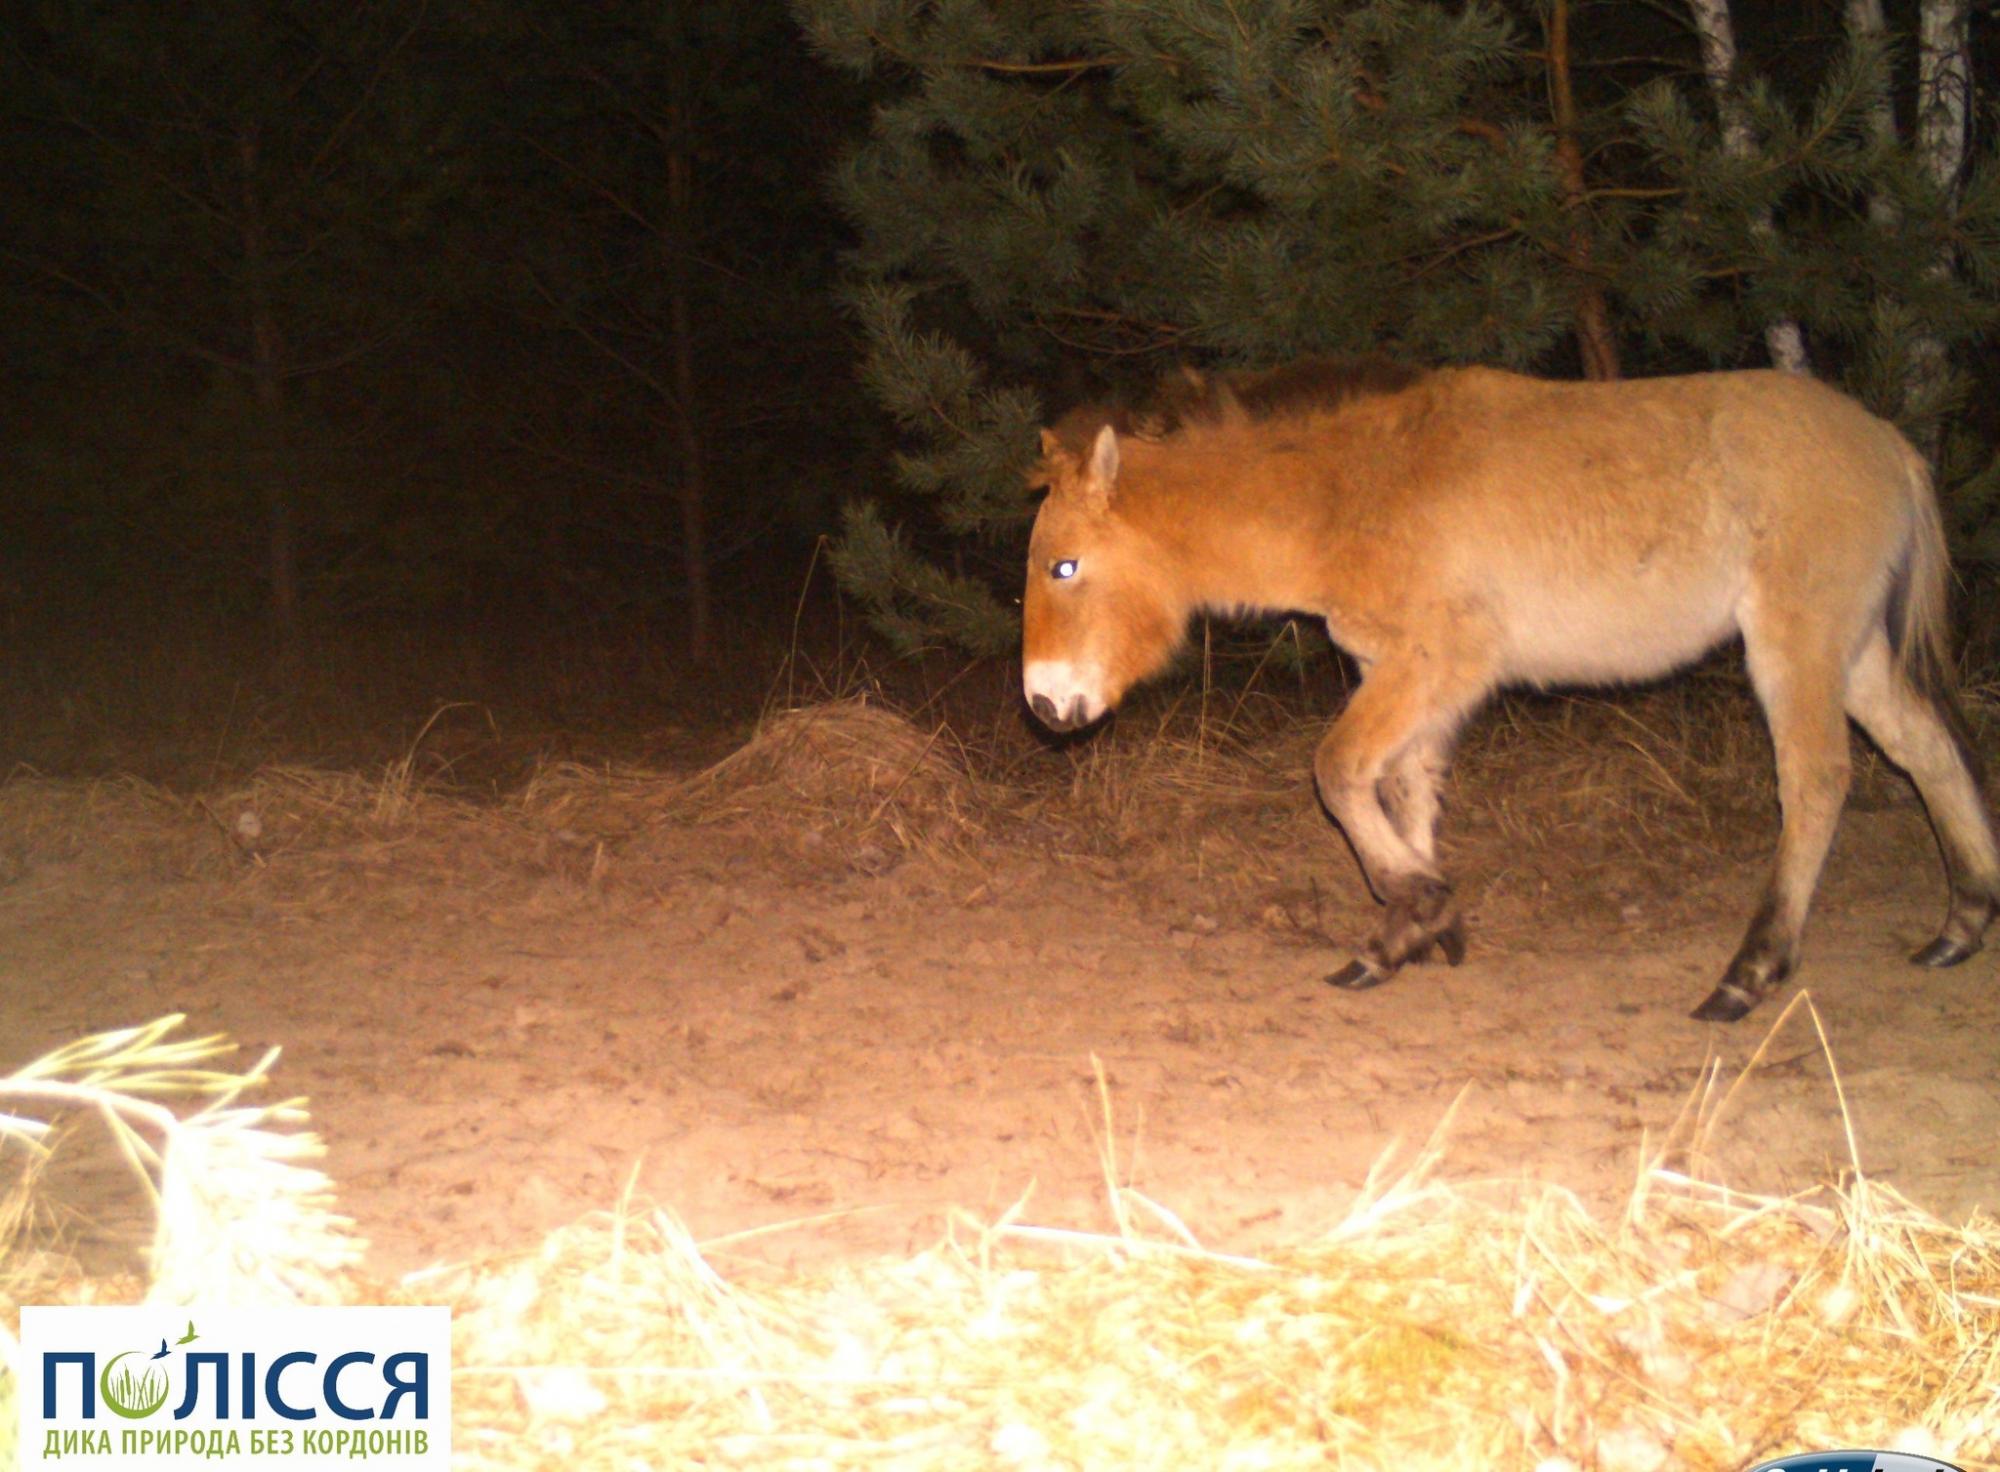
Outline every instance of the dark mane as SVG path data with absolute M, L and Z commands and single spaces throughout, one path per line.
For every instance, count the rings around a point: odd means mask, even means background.
M 1355 399 L 1401 392 L 1426 378 L 1426 371 L 1378 355 L 1358 357 L 1310 357 L 1269 369 L 1224 375 L 1211 383 L 1203 399 L 1204 415 L 1184 418 L 1183 424 L 1215 420 L 1226 411 L 1227 396 L 1232 395 L 1252 422 L 1334 407 Z
M 1071 408 L 1051 428 L 1065 449 L 1080 455 L 1107 423 L 1120 435 L 1159 440 L 1188 428 L 1219 424 L 1238 413 L 1254 423 L 1336 407 L 1351 400 L 1400 392 L 1427 378 L 1427 371 L 1380 356 L 1316 356 L 1267 369 L 1208 374 L 1187 367 L 1164 374 L 1142 398 L 1095 401 Z

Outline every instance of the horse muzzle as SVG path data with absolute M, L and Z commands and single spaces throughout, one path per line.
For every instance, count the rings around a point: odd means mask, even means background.
M 1035 661 L 1024 667 L 1023 690 L 1031 711 L 1043 725 L 1056 732 L 1072 731 L 1088 725 L 1104 714 L 1107 704 L 1075 667 L 1063 661 Z
M 1084 698 L 1080 695 L 1073 698 L 1067 706 L 1059 710 L 1049 696 L 1038 694 L 1030 697 L 1030 708 L 1041 723 L 1053 731 L 1065 732 L 1074 730 L 1089 723 Z

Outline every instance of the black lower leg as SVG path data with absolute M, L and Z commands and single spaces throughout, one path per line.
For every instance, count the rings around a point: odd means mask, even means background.
M 1466 947 L 1464 927 L 1447 881 L 1421 874 L 1386 882 L 1385 916 L 1379 933 L 1365 946 L 1362 955 L 1326 978 L 1329 985 L 1352 990 L 1370 989 L 1391 978 L 1404 964 L 1424 958 L 1434 948 L 1442 952 L 1450 965 L 1462 962 Z
M 1916 952 L 1911 958 L 1914 963 L 1928 967 L 1943 968 L 1959 964 L 1981 949 L 1984 933 L 2000 908 L 2000 900 L 1990 890 L 1969 884 L 1954 877 L 1950 908 L 1943 929 L 1937 937 Z
M 1797 945 L 1796 927 L 1784 924 L 1776 895 L 1767 897 L 1750 924 L 1741 946 L 1714 990 L 1690 1015 L 1703 1021 L 1736 1021 L 1747 1014 L 1788 979 L 1796 963 Z

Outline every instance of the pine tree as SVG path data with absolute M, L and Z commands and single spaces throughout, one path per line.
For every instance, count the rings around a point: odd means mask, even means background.
M 842 405 L 820 385 L 846 365 L 832 358 L 846 343 L 823 292 L 831 261 L 825 203 L 812 189 L 831 154 L 798 120 L 847 123 L 843 84 L 802 55 L 780 0 L 616 0 L 570 8 L 487 2 L 476 9 L 496 87 L 493 190 L 504 205 L 486 238 L 487 253 L 506 262 L 498 291 L 531 355 L 533 384 L 510 413 L 509 436 L 544 473 L 583 487 L 543 500 L 545 567 L 560 568 L 573 523 L 588 523 L 595 537 L 650 548 L 664 582 L 685 608 L 686 652 L 697 661 L 715 653 L 717 561 L 769 536 L 797 464 L 773 465 L 760 427 L 782 421 L 828 454 L 828 414 Z
M 1819 353 L 1817 365 L 1920 424 L 1950 407 L 1950 381 L 1921 403 L 1904 402 L 1908 355 L 1927 335 L 1951 346 L 1990 323 L 1999 255 L 1990 160 L 1954 201 L 1927 181 L 1920 160 L 1877 125 L 1890 77 L 1884 47 L 1863 36 L 1832 62 L 1812 96 L 1792 98 L 1742 72 L 1729 82 L 1721 117 L 1703 85 L 1693 34 L 1681 37 L 1690 67 L 1625 99 L 1572 86 L 1573 24 L 1565 3 L 1511 13 L 1493 0 L 1270 0 L 1222 6 L 1211 0 L 794 0 L 814 47 L 882 89 L 871 137 L 845 160 L 836 188 L 860 238 L 848 261 L 848 300 L 867 336 L 866 381 L 905 437 L 895 476 L 909 514 L 851 509 L 836 565 L 843 584 L 899 648 L 943 638 L 981 650 L 1008 646 L 1019 534 L 1030 508 L 1021 479 L 1039 425 L 1068 402 L 1128 390 L 1179 363 L 1264 366 L 1309 353 L 1380 352 L 1418 362 L 1472 362 L 1606 374 L 1762 362 L 1765 325 L 1794 319 Z M 1950 244 L 1961 270 L 1922 272 Z M 1894 198 L 1895 217 L 1870 217 L 1868 200 Z

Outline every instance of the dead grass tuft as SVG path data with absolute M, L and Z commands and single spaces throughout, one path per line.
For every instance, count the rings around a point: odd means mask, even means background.
M 31 773 L 18 773 L 0 785 L 0 883 L 9 883 L 41 864 L 75 865 L 95 874 L 135 873 L 158 878 L 176 878 L 223 872 L 228 866 L 228 851 L 217 834 L 190 823 L 187 804 L 165 790 L 132 777 L 83 783 L 50 779 Z
M 1135 848 L 1155 844 L 1181 845 L 1212 835 L 1225 835 L 1238 844 L 1253 844 L 1284 823 L 1284 813 L 1312 803 L 1309 745 L 1301 764 L 1300 746 L 1318 727 L 1260 711 L 1261 720 L 1211 721 L 1181 702 L 1160 711 L 1123 717 L 1090 737 L 1063 743 L 1049 762 L 1016 766 L 1020 796 L 1013 811 L 1066 851 L 1100 854 L 1131 853 Z
M 21 774 L 0 786 L 0 882 L 41 864 L 78 864 L 95 873 L 165 879 L 212 877 L 262 866 L 280 858 L 340 849 L 350 856 L 378 857 L 392 847 L 441 843 L 476 820 L 478 809 L 418 780 L 404 762 L 374 774 L 291 767 L 268 767 L 238 786 L 186 797 L 131 777 L 77 782 Z
M 866 695 L 767 714 L 745 746 L 675 788 L 670 811 L 676 820 L 707 824 L 748 824 L 792 829 L 804 849 L 830 848 L 861 868 L 885 867 L 907 850 L 939 856 L 962 851 L 967 839 L 984 832 L 982 795 L 963 748 L 944 724 L 922 726 Z
M 924 728 L 864 695 L 828 703 L 781 710 L 765 718 L 748 744 L 699 775 L 686 790 L 743 797 L 776 789 L 800 803 L 858 807 L 866 815 L 887 804 L 925 802 L 948 806 L 970 799 L 964 754 L 944 725 Z

